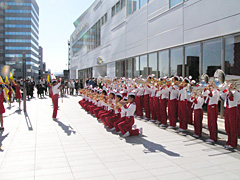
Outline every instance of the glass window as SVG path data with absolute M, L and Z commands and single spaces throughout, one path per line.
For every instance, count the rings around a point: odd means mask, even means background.
M 121 1 L 117 2 L 116 7 L 116 13 L 117 13 L 121 10 L 121 6 L 120 2 Z
M 169 50 L 163 50 L 165 51 L 160 51 L 159 54 L 159 77 L 169 76 Z
M 184 1 L 182 0 L 170 0 L 170 8 L 176 6 L 178 4 L 182 3 Z
M 108 21 L 107 12 L 105 15 L 105 23 Z
M 27 21 L 31 21 L 31 18 L 29 17 L 5 17 L 5 20 L 14 20 Z
M 132 58 L 128 59 L 126 61 L 126 77 L 128 78 L 132 78 L 132 68 L 133 70 L 132 65 Z
M 23 3 L 9 2 L 5 2 L 6 5 L 17 6 L 31 6 L 31 3 Z
M 120 61 L 116 62 L 116 74 L 117 78 L 125 77 L 126 76 L 125 73 L 125 61 Z
M 134 12 L 139 9 L 139 0 L 133 0 L 133 12 Z
M 125 4 L 126 0 L 121 0 L 121 8 L 125 7 Z
M 140 0 L 140 8 L 147 4 L 147 1 L 149 0 Z
M 9 24 L 5 24 L 5 27 L 8 28 L 31 28 L 31 25 L 21 25 Z
M 192 79 L 196 81 L 197 82 L 199 82 L 200 78 L 200 44 L 192 44 L 194 45 L 189 45 L 185 47 L 185 76 L 192 76 Z
M 132 0 L 127 0 L 127 15 L 133 14 L 132 13 Z
M 240 75 L 240 35 L 236 35 L 238 36 L 232 36 L 225 39 L 225 73 L 229 75 Z
M 140 76 L 141 74 L 143 78 L 147 78 L 148 74 L 148 70 L 147 59 L 147 55 L 142 55 L 144 56 L 140 56 Z
M 101 19 L 101 25 L 104 25 L 105 23 L 104 18 L 105 20 L 104 15 Z
M 5 10 L 6 13 L 31 13 L 31 10 Z
M 214 74 L 217 69 L 221 69 L 221 39 L 219 39 L 215 40 L 206 42 L 203 43 L 203 73 L 207 73 L 209 76 L 210 77 L 214 76 Z
M 134 73 L 133 71 L 134 77 L 138 77 L 139 75 L 139 57 L 135 57 L 134 59 L 133 57 L 133 67 Z
M 170 74 L 171 76 L 176 75 L 182 76 L 183 59 L 183 47 L 181 47 L 177 48 L 171 49 L 171 74 Z
M 112 8 L 112 18 L 116 13 L 116 9 L 114 5 Z
M 157 75 L 157 66 L 158 58 L 157 60 L 158 56 L 157 58 L 157 53 L 153 53 L 149 54 L 149 74 L 155 74 L 156 77 Z

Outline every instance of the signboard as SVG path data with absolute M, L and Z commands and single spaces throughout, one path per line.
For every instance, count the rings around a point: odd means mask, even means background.
M 97 64 L 99 65 L 103 64 L 103 59 L 100 57 L 98 57 L 97 60 Z

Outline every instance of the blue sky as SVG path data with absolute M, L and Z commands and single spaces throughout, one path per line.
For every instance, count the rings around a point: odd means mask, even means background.
M 40 10 L 40 30 L 39 45 L 43 47 L 43 61 L 47 63 L 47 69 L 51 69 L 53 73 L 54 72 L 62 72 L 63 69 L 67 69 L 68 51 L 68 47 L 67 43 L 69 38 L 71 34 L 75 29 L 73 23 L 95 0 L 37 0 Z

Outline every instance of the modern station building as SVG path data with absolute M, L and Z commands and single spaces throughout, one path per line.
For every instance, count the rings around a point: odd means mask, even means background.
M 9 65 L 14 72 L 14 77 L 22 77 L 22 55 L 24 51 L 26 53 L 27 75 L 29 77 L 33 77 L 36 79 L 38 78 L 39 68 L 39 32 L 39 8 L 37 2 L 34 0 L 0 0 L 0 69 L 5 65 Z
M 141 75 L 146 78 L 149 74 L 155 74 L 156 77 L 177 75 L 186 76 L 192 75 L 193 79 L 198 80 L 201 75 L 206 73 L 211 77 L 217 69 L 222 68 L 228 75 L 240 75 L 240 0 L 136 0 L 96 0 L 74 23 L 76 28 L 70 39 L 70 79 L 83 79 L 91 77 L 104 76 L 115 77 L 135 77 Z

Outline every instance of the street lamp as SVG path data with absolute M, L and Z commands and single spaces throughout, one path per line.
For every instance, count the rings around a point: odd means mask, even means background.
M 23 108 L 25 114 L 26 112 L 26 54 L 27 53 L 23 52 L 22 66 L 23 76 Z

